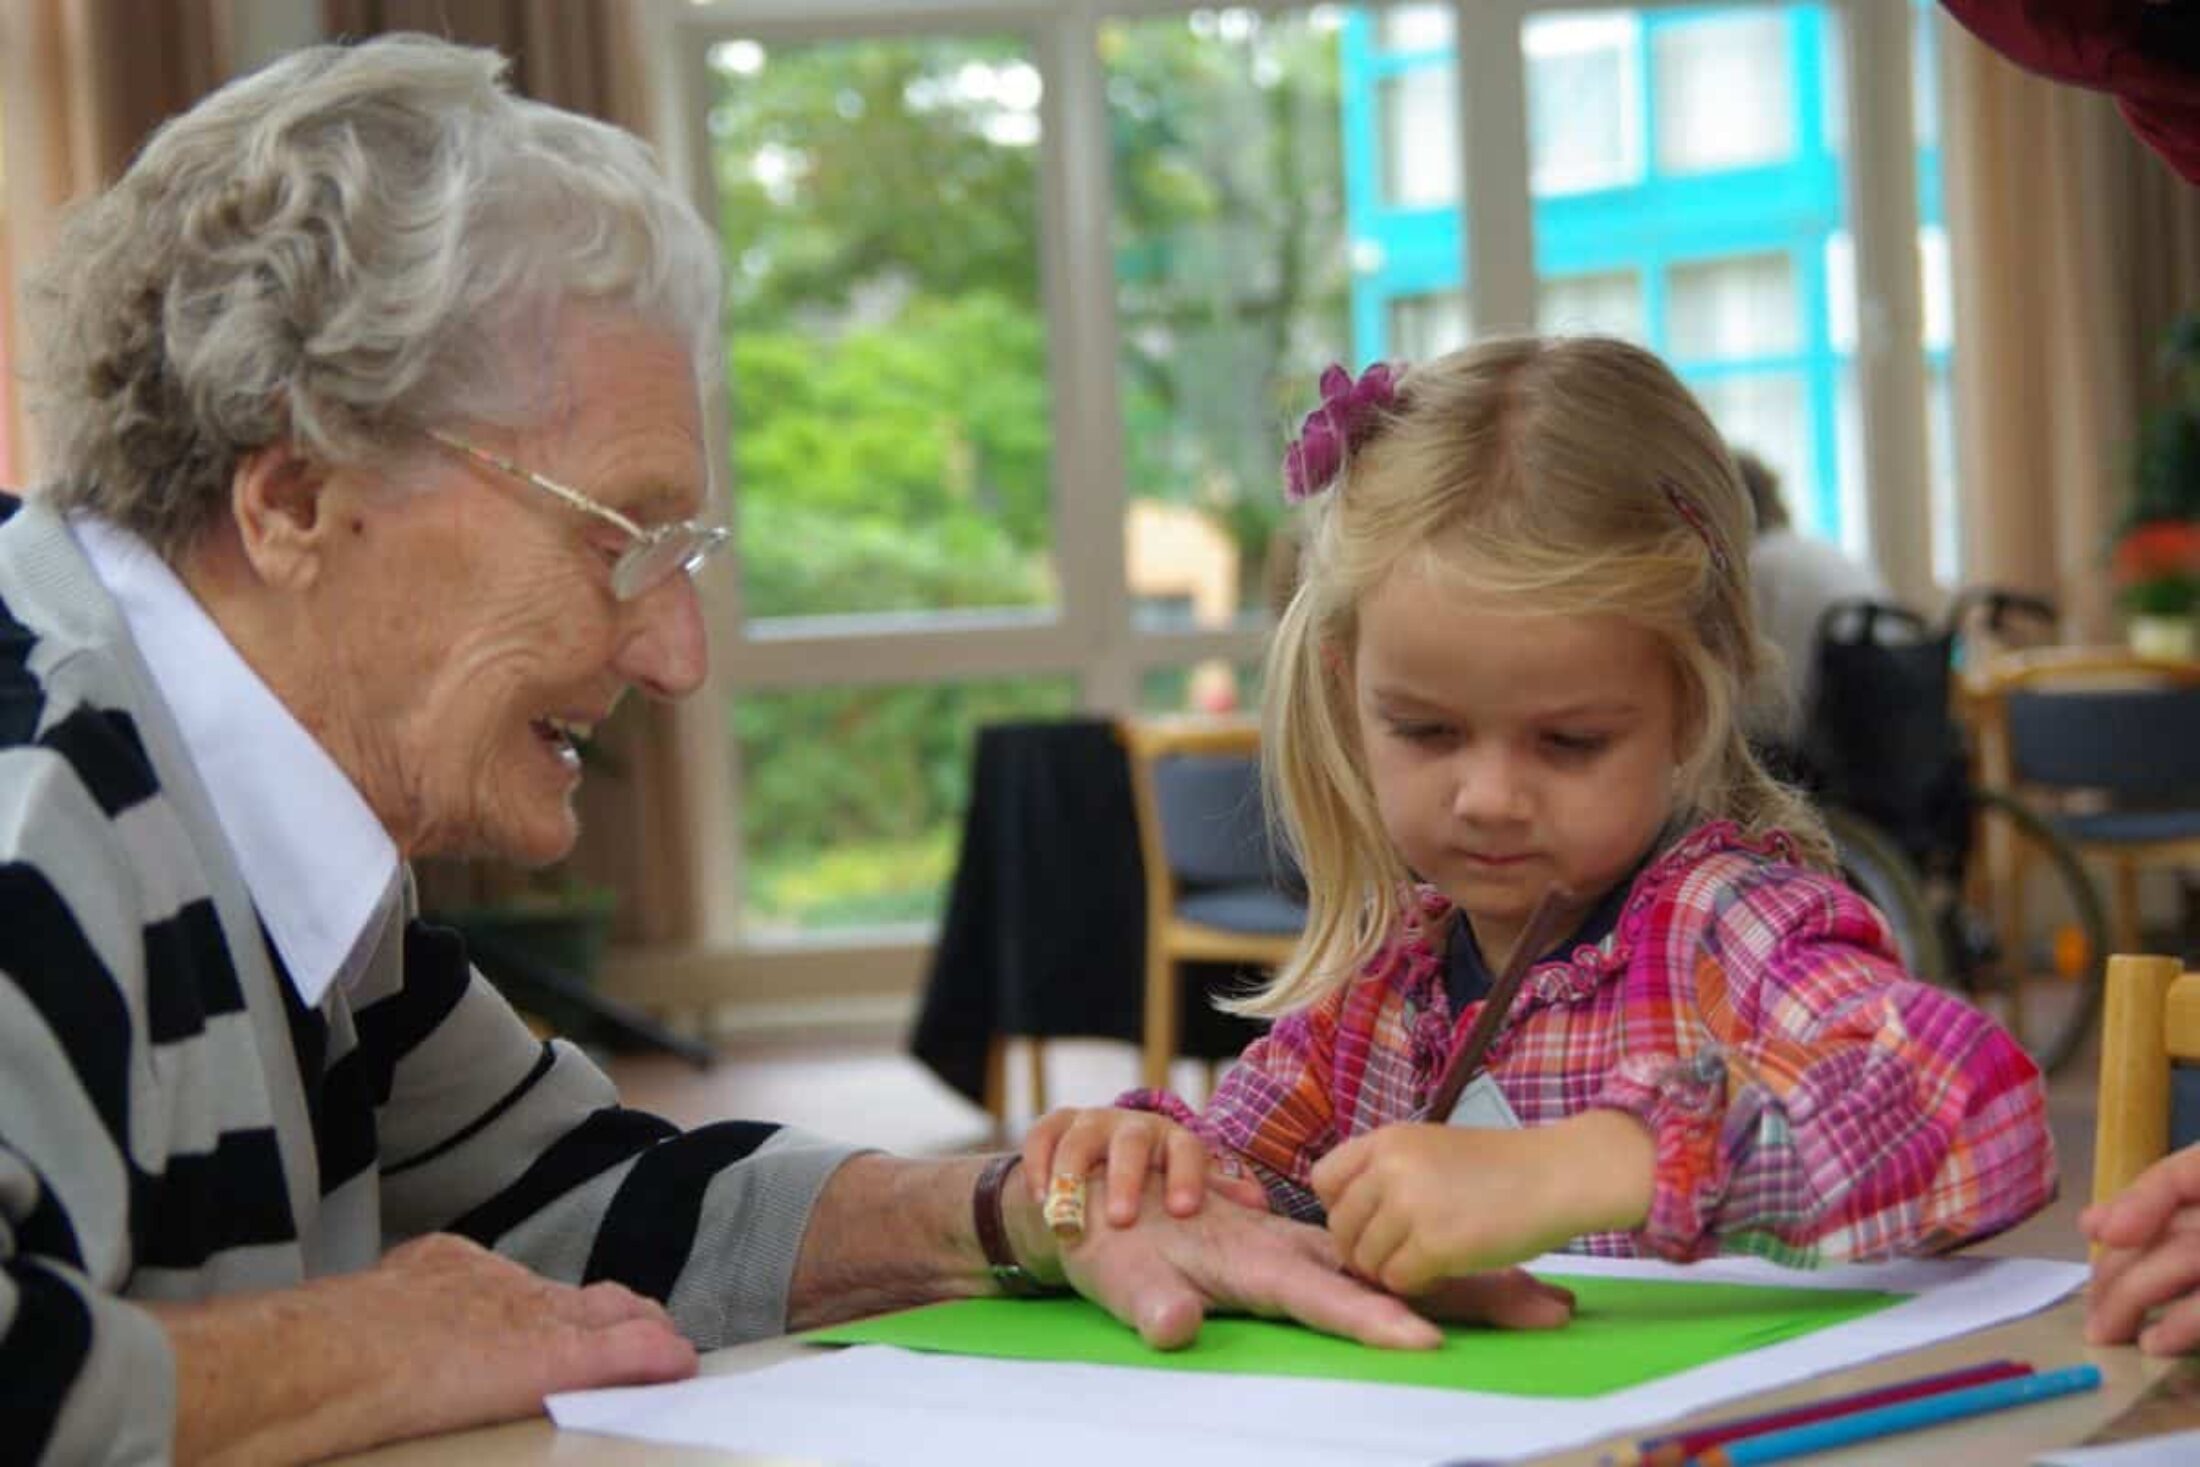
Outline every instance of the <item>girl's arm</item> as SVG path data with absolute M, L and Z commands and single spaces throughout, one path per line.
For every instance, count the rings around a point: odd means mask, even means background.
M 1755 866 L 1702 901 L 1704 917 L 1674 916 L 1657 958 L 1693 1016 L 1674 1015 L 1682 1058 L 1668 1046 L 1624 1057 L 1593 1104 L 1629 1112 L 1651 1126 L 1657 1155 L 1652 1204 L 1641 1236 L 1650 1253 L 1683 1261 L 1722 1251 L 1762 1254 L 1792 1266 L 1940 1252 L 2008 1228 L 2053 1198 L 2057 1172 L 2038 1069 L 2003 1029 L 1959 998 L 1909 978 L 1896 960 L 1884 919 L 1843 884 L 1786 866 Z
M 1265 1190 L 1272 1211 L 1319 1224 L 1324 1214 L 1307 1181 L 1312 1165 L 1338 1141 L 1331 1083 L 1340 1012 L 1354 989 L 1348 989 L 1278 1021 L 1225 1072 L 1204 1109 L 1197 1111 L 1167 1090 L 1133 1090 L 1118 1098 L 1118 1107 L 1164 1113 L 1197 1135 L 1213 1151 L 1249 1164 Z

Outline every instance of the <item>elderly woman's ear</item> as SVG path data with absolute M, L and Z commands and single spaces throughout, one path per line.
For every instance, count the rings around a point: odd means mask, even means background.
M 286 442 L 254 449 L 239 458 L 231 481 L 231 517 L 238 544 L 255 578 L 272 587 L 298 589 L 310 584 L 318 573 L 329 536 L 357 534 L 365 527 L 356 510 L 348 506 L 330 471 Z

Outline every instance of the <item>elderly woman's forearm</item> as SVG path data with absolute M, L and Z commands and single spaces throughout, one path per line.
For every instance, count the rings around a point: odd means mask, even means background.
M 972 1199 L 984 1158 L 920 1161 L 877 1155 L 857 1156 L 841 1166 L 819 1196 L 804 1236 L 789 1294 L 787 1328 L 797 1330 L 941 1299 L 985 1295 L 996 1291 L 973 1226 Z M 1018 1261 L 1045 1277 L 1058 1272 L 1056 1245 L 1019 1177 L 1013 1177 L 1000 1196 L 1008 1242 Z

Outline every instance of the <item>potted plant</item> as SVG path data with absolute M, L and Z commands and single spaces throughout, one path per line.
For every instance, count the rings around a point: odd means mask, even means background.
M 2200 606 L 2200 520 L 2152 520 L 2133 525 L 2119 538 L 2113 555 L 2119 600 L 2127 613 L 2127 631 L 2132 649 L 2143 656 L 2185 660 L 2196 656 L 2195 609 Z
M 2195 620 L 2200 603 L 2200 313 L 2185 317 L 2172 328 L 2163 355 L 2172 391 L 2168 402 L 2148 416 L 2138 456 L 2134 500 L 2113 546 L 2112 562 L 2118 597 L 2127 614 L 2131 646 L 2144 655 L 2188 659 L 2196 655 Z

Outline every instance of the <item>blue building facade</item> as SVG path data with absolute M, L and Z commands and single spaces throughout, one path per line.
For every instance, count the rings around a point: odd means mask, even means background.
M 1799 4 L 1566 13 L 1534 17 L 1523 35 L 1539 321 L 1546 330 L 1605 330 L 1642 341 L 1675 365 L 1731 437 L 1781 468 L 1798 523 L 1861 545 L 1853 404 L 1854 296 L 1848 244 L 1842 35 L 1830 6 Z M 1351 12 L 1339 35 L 1354 342 L 1362 359 L 1423 356 L 1462 343 L 1472 331 L 1457 153 L 1456 47 L 1446 7 Z M 1934 268 L 1944 269 L 1940 161 L 1928 7 L 1918 6 L 1918 204 L 1927 266 L 1928 366 L 1936 397 L 1936 478 L 1952 478 L 1945 418 L 1950 347 Z

